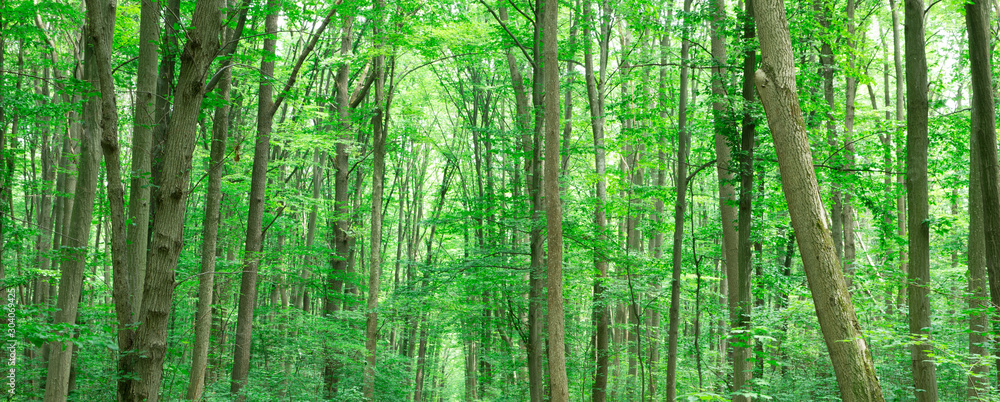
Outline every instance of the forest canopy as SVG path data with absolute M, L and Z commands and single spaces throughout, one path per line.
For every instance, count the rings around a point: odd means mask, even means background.
M 232 400 L 435 401 L 764 401 L 1000 401 L 1000 170 L 997 153 L 994 61 L 1000 18 L 996 3 L 971 1 L 775 0 L 534 0 L 352 0 L 318 1 L 260 0 L 1 0 L 0 5 L 0 286 L 5 370 L 1 394 L 9 400 L 82 401 Z

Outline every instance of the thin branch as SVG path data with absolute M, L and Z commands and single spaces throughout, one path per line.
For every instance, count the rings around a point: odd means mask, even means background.
M 525 48 L 507 26 L 490 6 L 483 0 L 478 1 L 485 6 L 489 12 L 500 25 L 508 35 L 515 43 L 532 66 L 534 68 L 536 68 L 536 64 Z

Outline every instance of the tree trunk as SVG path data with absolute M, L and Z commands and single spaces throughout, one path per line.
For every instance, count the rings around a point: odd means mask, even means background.
M 270 155 L 270 138 L 275 107 L 273 95 L 274 90 L 269 80 L 261 79 L 258 92 L 257 131 L 255 143 L 245 243 L 238 308 L 236 337 L 234 349 L 234 363 L 231 377 L 230 392 L 240 401 L 246 397 L 240 394 L 240 390 L 246 383 L 249 373 L 254 310 L 256 302 L 256 290 L 259 262 L 261 256 L 263 235 L 262 230 L 267 168 Z M 269 0 L 267 4 L 268 13 L 265 19 L 265 32 L 270 33 L 264 40 L 263 51 L 265 55 L 275 55 L 277 25 L 278 21 L 278 3 L 274 0 Z M 265 77 L 273 76 L 274 69 L 274 58 L 264 57 L 261 62 L 260 72 Z
M 608 341 L 610 318 L 604 294 L 606 287 L 605 281 L 608 275 L 607 251 L 605 251 L 607 220 L 604 206 L 607 201 L 606 157 L 604 134 L 605 120 L 604 103 L 608 46 L 610 35 L 609 9 L 605 1 L 601 3 L 603 14 L 601 29 L 599 56 L 600 80 L 595 75 L 593 55 L 592 26 L 595 19 L 590 0 L 584 0 L 583 7 L 586 21 L 583 25 L 584 35 L 585 76 L 592 132 L 594 141 L 595 171 L 597 176 L 596 191 L 597 200 L 594 213 L 597 232 L 596 236 L 597 244 L 594 251 L 594 260 L 596 277 L 594 283 L 592 320 L 594 327 L 594 347 L 595 373 L 591 396 L 593 402 L 605 402 L 607 393 L 608 368 L 609 360 Z
M 136 95 L 131 150 L 132 154 L 128 212 L 127 216 L 133 223 L 127 227 L 126 260 L 131 311 L 130 323 L 134 322 L 139 313 L 145 272 L 147 264 L 150 196 L 149 179 L 151 165 L 152 129 L 154 125 L 156 81 L 159 52 L 160 30 L 159 26 L 160 10 L 160 3 L 152 0 L 141 1 L 138 67 L 136 75 Z
M 975 184 L 979 185 L 981 194 L 986 267 L 989 280 L 990 298 L 994 306 L 1000 305 L 1000 226 L 1000 177 L 1000 169 L 998 163 L 993 86 L 991 80 L 991 65 L 988 17 L 989 13 L 985 3 L 966 4 L 966 18 L 969 31 L 970 59 L 973 92 L 972 135 L 977 146 L 972 149 L 978 159 L 978 172 L 980 176 L 978 182 L 970 182 L 970 187 Z M 1000 349 L 995 352 L 1000 356 Z M 1000 368 L 1000 360 L 996 363 Z
M 563 257 L 562 212 L 559 187 L 559 143 L 560 139 L 559 108 L 559 83 L 557 38 L 558 0 L 543 0 L 544 17 L 541 21 L 543 33 L 543 69 L 545 100 L 545 174 L 544 187 L 546 203 L 546 220 L 548 251 L 547 260 L 548 353 L 549 362 L 550 400 L 554 402 L 565 402 L 569 400 L 568 381 L 566 370 L 562 271 Z
M 918 401 L 934 401 L 938 399 L 933 353 L 934 348 L 930 340 L 931 315 L 929 293 L 930 280 L 927 161 L 928 143 L 928 119 L 927 78 L 924 31 L 924 0 L 905 0 L 906 75 L 907 93 L 906 182 L 908 213 L 908 237 L 910 269 L 908 296 L 910 311 L 909 330 L 915 341 L 911 348 L 911 359 L 916 397 Z
M 980 161 L 979 140 L 975 130 L 982 124 L 990 124 L 982 119 L 977 109 L 973 108 L 971 121 L 974 126 L 970 140 L 970 168 L 968 202 L 969 235 L 968 246 L 968 289 L 970 296 L 968 300 L 970 312 L 969 332 L 969 350 L 973 360 L 967 384 L 967 397 L 973 401 L 988 401 L 989 373 L 989 365 L 985 363 L 990 355 L 987 348 L 989 323 L 989 285 L 987 281 L 985 245 L 985 226 L 983 214 L 982 162 Z M 969 13 L 983 11 L 979 4 L 974 3 L 966 5 L 966 18 L 970 36 L 970 45 L 975 42 L 971 37 L 980 33 L 975 31 Z M 979 100 L 976 96 L 977 90 L 973 86 L 973 106 Z M 985 92 L 992 94 L 990 87 Z
M 218 48 L 223 0 L 199 0 L 196 5 L 192 19 L 192 25 L 200 28 L 190 31 L 183 53 L 175 100 L 175 107 L 163 147 L 162 171 L 154 183 L 158 189 L 157 198 L 157 210 L 153 219 L 152 235 L 142 303 L 138 321 L 142 323 L 135 336 L 135 349 L 138 354 L 136 368 L 139 378 L 133 381 L 131 399 L 154 401 L 158 400 L 166 348 L 167 328 L 175 282 L 174 275 L 183 243 L 184 220 L 198 117 L 201 109 L 205 77 Z
M 100 105 L 96 99 L 91 98 L 85 104 L 84 116 L 88 116 L 80 141 L 80 153 L 77 163 L 78 172 L 73 200 L 73 208 L 66 221 L 70 231 L 64 235 L 61 252 L 62 261 L 54 324 L 76 324 L 83 283 L 83 272 L 85 268 L 98 176 L 99 162 L 99 134 L 95 127 L 100 111 Z M 45 384 L 45 401 L 65 401 L 69 390 L 71 365 L 74 347 L 72 342 L 54 342 L 49 343 L 48 369 Z M 92 85 L 97 86 L 92 45 L 88 42 L 85 58 L 85 74 Z M 93 18 L 99 18 L 96 14 Z
M 372 192 L 370 245 L 369 286 L 366 316 L 366 348 L 367 352 L 363 386 L 363 394 L 366 399 L 374 400 L 375 390 L 375 374 L 378 327 L 377 312 L 381 270 L 382 214 L 385 162 L 385 146 L 386 140 L 385 123 L 388 119 L 387 101 L 385 102 L 384 86 L 385 82 L 384 55 L 374 57 L 375 91 L 375 110 L 371 120 L 373 132 L 374 154 L 374 161 L 372 181 Z M 382 33 L 380 25 L 384 16 L 376 14 L 376 43 L 380 43 L 384 38 L 380 37 Z M 376 13 L 385 13 L 384 0 L 377 0 L 376 5 Z M 381 45 L 376 44 L 377 49 L 381 49 Z
M 737 312 L 733 327 L 735 332 L 733 353 L 734 375 L 733 386 L 734 394 L 733 401 L 749 401 L 749 398 L 741 394 L 749 391 L 753 367 L 750 347 L 754 342 L 750 332 L 751 294 L 751 274 L 753 251 L 750 237 L 754 172 L 753 159 L 756 125 L 749 107 L 754 100 L 753 75 L 756 65 L 756 55 L 753 47 L 747 46 L 744 56 L 742 96 L 744 107 L 742 115 L 740 166 L 740 188 L 738 218 L 739 224 L 738 233 Z M 743 42 L 748 43 L 754 39 L 755 34 L 753 0 L 747 0 L 743 24 Z
M 895 86 L 896 99 L 895 110 L 895 134 L 897 142 L 897 169 L 901 172 L 896 175 L 896 183 L 898 194 L 896 202 L 897 206 L 897 234 L 900 239 L 906 236 L 906 205 L 903 191 L 904 183 L 904 172 L 905 148 L 901 146 L 903 139 L 902 131 L 904 116 L 904 105 L 905 99 L 901 44 L 902 42 L 899 29 L 900 25 L 898 11 L 895 0 L 889 0 L 892 15 L 894 54 Z M 900 271 L 904 280 L 908 277 L 908 268 L 907 255 L 905 246 L 900 246 L 899 254 L 900 262 Z M 903 305 L 905 301 L 903 294 L 906 286 L 900 286 L 896 305 Z
M 202 234 L 201 259 L 201 272 L 199 276 L 198 301 L 195 328 L 195 339 L 187 398 L 194 401 L 201 400 L 204 388 L 211 328 L 215 265 L 222 195 L 221 190 L 221 183 L 228 131 L 230 106 L 229 105 L 232 75 L 230 68 L 223 70 L 218 89 L 219 97 L 224 104 L 216 107 L 212 127 L 212 135 L 205 206 L 205 216 Z
M 684 0 L 684 15 L 681 54 L 681 66 L 679 91 L 680 97 L 678 107 L 678 137 L 677 158 L 675 178 L 676 197 L 674 209 L 674 227 L 672 251 L 671 300 L 669 312 L 668 345 L 666 395 L 666 400 L 673 401 L 677 398 L 677 376 L 678 340 L 680 301 L 680 285 L 682 266 L 682 256 L 684 232 L 683 226 L 686 207 L 687 175 L 687 159 L 689 155 L 689 135 L 687 131 L 688 79 L 689 73 L 687 65 L 689 58 L 690 41 L 689 36 L 690 23 L 687 16 L 691 12 L 692 0 Z
M 826 219 L 813 166 L 811 151 L 798 100 L 791 43 L 783 0 L 756 0 L 753 7 L 761 45 L 762 65 L 756 74 L 755 81 L 773 136 L 785 195 L 810 288 L 812 292 L 819 323 L 833 364 L 842 398 L 845 402 L 864 401 L 884 401 L 871 356 L 861 331 L 826 224 Z
M 351 128 L 348 89 L 350 65 L 346 58 L 351 54 L 353 17 L 343 16 L 341 28 L 340 55 L 346 59 L 338 68 L 335 81 L 336 85 L 336 115 L 341 127 L 341 140 L 337 142 L 334 163 L 335 172 L 334 187 L 334 215 L 337 219 L 333 229 L 333 243 L 336 257 L 331 260 L 333 271 L 328 280 L 330 288 L 337 292 L 343 284 L 342 279 L 347 271 L 347 261 L 349 256 L 351 239 L 350 230 L 350 210 L 348 190 L 349 184 L 348 143 L 350 139 L 349 132 Z M 324 373 L 325 392 L 327 397 L 332 397 L 335 392 L 335 385 L 338 381 L 337 373 L 338 367 L 331 356 L 328 356 Z M 335 307 L 335 298 L 327 296 L 324 306 L 324 314 L 333 314 Z

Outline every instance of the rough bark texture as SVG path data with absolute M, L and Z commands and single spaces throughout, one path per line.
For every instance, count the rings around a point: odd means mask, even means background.
M 915 342 L 911 346 L 911 364 L 917 401 L 936 401 L 938 397 L 932 345 L 930 341 L 931 330 L 929 288 L 930 279 L 927 162 L 928 126 L 927 70 L 924 33 L 924 0 L 905 0 L 905 12 L 907 128 L 906 141 L 906 182 L 908 213 L 908 251 L 910 274 L 908 278 L 909 324 L 910 333 Z
M 563 255 L 563 242 L 562 217 L 559 180 L 559 143 L 560 139 L 559 110 L 559 80 L 557 38 L 558 0 L 543 0 L 544 17 L 542 21 L 543 37 L 543 70 L 545 97 L 545 151 L 544 186 L 546 209 L 547 242 L 548 246 L 547 263 L 548 353 L 550 392 L 550 400 L 554 402 L 565 402 L 569 400 L 568 381 L 566 370 L 563 300 L 563 277 L 562 273 Z
M 968 382 L 967 393 L 970 400 L 988 400 L 988 381 L 989 365 L 985 363 L 988 353 L 987 348 L 989 321 L 986 309 L 989 305 L 987 301 L 993 286 L 987 282 L 987 265 L 984 208 L 984 168 L 982 139 L 990 139 L 991 131 L 995 141 L 994 99 L 992 90 L 989 25 L 989 6 L 985 1 L 980 0 L 965 4 L 965 14 L 970 50 L 969 56 L 972 79 L 972 108 L 971 115 L 969 200 L 968 289 L 971 295 L 969 299 L 970 321 L 969 351 L 977 361 L 972 367 Z M 993 282 L 997 279 L 994 272 L 989 277 Z
M 973 93 L 972 106 L 972 135 L 977 143 L 972 152 L 977 153 L 980 177 L 978 183 L 982 196 L 982 215 L 984 226 L 984 237 L 986 268 L 989 281 L 990 299 L 994 306 L 1000 306 L 1000 176 L 1000 167 L 998 161 L 993 87 L 991 80 L 991 67 L 988 16 L 988 9 L 985 4 L 966 4 L 966 17 L 969 28 L 970 60 Z M 1000 359 L 996 365 L 1000 368 Z M 1000 372 L 998 372 L 998 381 L 1000 381 Z M 1000 349 L 995 352 L 1000 356 Z
M 772 133 L 782 179 L 782 185 L 821 328 L 834 368 L 842 398 L 845 402 L 864 401 L 884 401 L 870 352 L 864 339 L 850 298 L 827 224 L 813 165 L 812 157 L 796 89 L 794 62 L 785 8 L 782 0 L 755 0 L 754 8 L 761 46 L 762 64 L 755 77 L 757 87 Z
M 686 206 L 687 176 L 687 160 L 689 153 L 689 135 L 687 131 L 687 115 L 689 70 L 687 66 L 691 43 L 688 36 L 689 22 L 687 16 L 691 10 L 692 0 L 684 0 L 684 7 L 685 18 L 683 23 L 684 31 L 681 50 L 681 64 L 678 112 L 678 140 L 676 170 L 674 179 L 676 191 L 676 196 L 674 208 L 674 228 L 672 250 L 672 263 L 670 296 L 671 300 L 669 312 L 667 371 L 665 391 L 665 400 L 672 401 L 677 398 L 677 370 L 680 302 L 680 288 L 682 255 L 684 235 L 683 231 Z
M 347 56 L 351 54 L 353 17 L 345 16 L 342 20 L 339 53 L 345 60 L 338 68 L 335 81 L 336 93 L 336 115 L 341 127 L 341 138 L 336 145 L 334 163 L 335 172 L 334 185 L 334 215 L 337 219 L 333 229 L 333 244 L 336 256 L 331 262 L 333 273 L 329 278 L 329 287 L 338 292 L 343 285 L 342 279 L 347 271 L 347 262 L 350 251 L 351 236 L 349 235 L 350 225 L 350 209 L 348 192 L 349 182 L 348 145 L 351 139 L 349 131 L 351 126 L 348 89 L 350 66 Z M 336 391 L 338 365 L 329 357 L 324 370 L 324 383 L 328 398 Z M 329 296 L 325 299 L 324 314 L 332 314 L 336 307 L 336 298 Z
M 175 106 L 163 146 L 163 164 L 157 187 L 157 210 L 153 221 L 149 259 L 143 290 L 143 299 L 138 321 L 143 324 L 138 328 L 135 339 L 135 349 L 138 354 L 136 368 L 139 378 L 133 381 L 133 400 L 158 401 L 166 346 L 167 328 L 175 282 L 174 273 L 183 243 L 183 227 L 191 170 L 197 122 L 204 93 L 204 84 L 208 68 L 215 56 L 219 45 L 219 33 L 221 29 L 221 12 L 224 2 L 220 0 L 199 0 L 196 5 L 191 26 L 196 27 L 188 31 L 188 39 L 181 56 L 181 67 L 175 97 Z

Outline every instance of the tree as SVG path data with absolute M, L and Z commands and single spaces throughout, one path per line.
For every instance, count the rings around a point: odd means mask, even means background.
M 932 345 L 930 341 L 931 311 L 929 292 L 930 279 L 928 201 L 927 164 L 928 132 L 928 110 L 925 45 L 923 24 L 924 8 L 922 0 L 906 0 L 905 5 L 906 77 L 907 101 L 906 174 L 908 238 L 909 242 L 908 258 L 909 262 L 908 295 L 910 310 L 910 332 L 914 340 L 911 350 L 911 361 L 917 401 L 936 401 L 938 397 Z
M 994 306 L 1000 305 L 1000 229 L 990 225 L 1000 225 L 1000 169 L 997 156 L 996 141 L 995 113 L 992 86 L 992 66 L 989 54 L 988 23 L 989 8 L 979 2 L 965 5 L 966 21 L 969 33 L 969 52 L 973 94 L 972 105 L 972 144 L 971 171 L 978 174 L 978 180 L 970 176 L 970 222 L 972 222 L 973 206 L 972 200 L 979 201 L 976 219 L 980 217 L 982 234 L 970 230 L 970 260 L 973 256 L 973 240 L 985 247 L 985 263 L 989 281 L 990 299 Z M 974 286 L 982 286 L 982 276 L 980 272 L 970 278 L 970 288 Z M 972 239 L 973 234 L 983 236 L 982 240 Z M 973 191 L 980 192 L 980 198 L 973 198 Z M 970 261 L 970 274 L 973 269 L 973 261 Z M 970 337 L 970 345 L 974 341 Z
M 166 349 L 167 327 L 176 282 L 174 274 L 183 244 L 185 206 L 190 178 L 197 123 L 204 94 L 204 84 L 208 69 L 218 50 L 222 0 L 199 0 L 196 5 L 192 19 L 193 29 L 189 30 L 181 59 L 181 68 L 175 92 L 175 104 L 162 151 L 163 159 L 162 170 L 154 184 L 158 187 L 156 212 L 153 218 L 149 260 L 143 289 L 143 299 L 138 321 L 142 323 L 135 334 L 136 368 L 139 378 L 133 380 L 131 399 L 154 401 L 158 400 Z
M 782 185 L 821 328 L 837 378 L 843 401 L 884 401 L 869 349 L 860 332 L 860 328 L 833 245 L 833 241 L 826 226 L 826 218 L 814 172 L 811 153 L 798 99 L 788 23 L 782 0 L 755 0 L 754 5 L 754 17 L 759 29 L 762 63 L 755 75 L 756 86 L 771 129 L 782 178 Z

